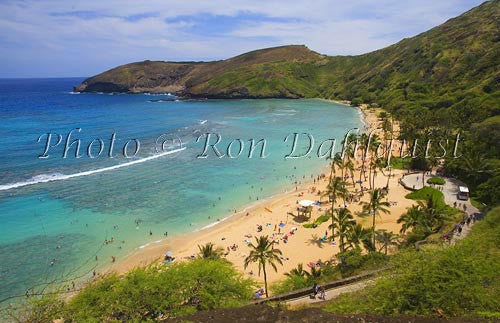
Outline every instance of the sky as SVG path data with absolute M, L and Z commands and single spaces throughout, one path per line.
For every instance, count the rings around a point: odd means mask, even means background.
M 356 55 L 383 48 L 404 38 L 416 35 L 442 23 L 480 4 L 482 0 L 266 0 L 176 0 L 87 0 L 83 1 L 65 0 L 0 0 L 0 78 L 21 77 L 65 77 L 90 76 L 119 65 L 136 61 L 151 60 L 180 61 L 225 59 L 255 49 L 292 44 L 303 44 L 320 53 L 330 55 Z

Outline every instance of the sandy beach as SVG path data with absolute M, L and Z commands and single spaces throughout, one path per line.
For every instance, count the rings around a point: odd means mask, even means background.
M 303 224 L 313 222 L 319 215 L 324 215 L 330 204 L 326 203 L 327 198 L 317 194 L 319 189 L 323 193 L 328 183 L 329 167 L 326 162 L 322 172 L 325 176 L 319 180 L 320 173 L 314 174 L 314 178 L 306 178 L 301 182 L 285 188 L 289 191 L 248 206 L 234 215 L 221 215 L 225 220 L 219 222 L 210 227 L 178 237 L 169 238 L 147 245 L 110 265 L 106 270 L 124 273 L 139 265 L 146 265 L 163 258 L 166 251 L 171 251 L 178 262 L 186 260 L 198 255 L 198 246 L 211 242 L 229 252 L 226 257 L 231 262 L 248 277 L 252 277 L 259 281 L 263 278 L 258 276 L 257 264 L 252 264 L 245 270 L 243 266 L 244 260 L 249 252 L 248 241 L 254 242 L 256 237 L 263 235 L 273 236 L 280 242 L 275 247 L 283 252 L 283 266 L 278 266 L 278 273 L 271 270 L 267 273 L 269 282 L 278 280 L 300 263 L 306 264 L 320 260 L 328 260 L 340 251 L 338 246 L 328 242 L 321 242 L 321 237 L 332 232 L 328 228 L 330 221 L 323 223 L 315 228 L 304 228 Z M 394 170 L 389 182 L 389 192 L 386 198 L 391 203 L 390 214 L 384 214 L 376 220 L 377 229 L 384 229 L 398 234 L 400 226 L 396 221 L 414 201 L 405 199 L 406 190 L 399 184 L 399 179 L 405 171 Z M 305 221 L 297 216 L 297 202 L 305 199 L 325 202 L 320 206 L 314 206 L 311 218 Z M 361 110 L 367 130 L 376 130 L 379 122 L 377 116 L 378 111 L 362 107 Z M 371 217 L 361 217 L 357 215 L 361 210 L 361 205 L 357 202 L 347 206 L 358 222 L 369 228 L 371 224 Z M 377 187 L 384 187 L 387 183 L 387 177 L 379 171 L 375 181 Z M 285 244 L 282 238 L 295 227 L 296 229 Z M 351 179 L 348 179 L 348 190 L 354 190 Z M 356 169 L 362 164 L 359 157 L 355 164 Z M 355 179 L 359 179 L 359 170 L 355 170 Z M 369 194 L 365 193 L 361 200 L 367 200 Z M 262 231 L 258 232 L 258 226 L 262 226 Z M 362 184 L 368 187 L 368 182 Z

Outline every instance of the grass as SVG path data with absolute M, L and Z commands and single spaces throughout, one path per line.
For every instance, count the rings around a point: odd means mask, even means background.
M 305 228 L 315 228 L 323 223 L 328 221 L 330 218 L 330 217 L 326 215 L 321 215 L 323 216 L 319 216 L 314 222 L 305 224 L 302 226 Z
M 405 196 L 405 198 L 409 199 L 418 200 L 425 200 L 430 197 L 436 201 L 438 207 L 443 207 L 443 208 L 447 207 L 447 206 L 444 200 L 444 196 L 442 192 L 436 189 L 431 187 L 426 186 L 416 191 L 410 193 Z
M 483 211 L 487 206 L 483 203 L 479 201 L 472 197 L 469 198 L 471 204 L 479 210 L 479 211 Z
M 405 170 L 408 169 L 411 162 L 411 158 L 392 157 L 391 156 L 390 163 L 391 167 L 395 169 Z
M 443 185 L 445 184 L 445 180 L 443 178 L 439 177 L 432 177 L 427 180 L 428 185 L 429 184 L 439 185 Z

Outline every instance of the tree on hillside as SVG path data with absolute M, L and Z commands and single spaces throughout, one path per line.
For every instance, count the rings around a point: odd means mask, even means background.
M 267 273 L 266 269 L 266 265 L 270 265 L 276 272 L 277 270 L 276 263 L 282 264 L 280 257 L 282 253 L 279 249 L 275 249 L 272 247 L 272 243 L 268 238 L 268 236 L 261 236 L 256 238 L 255 236 L 256 244 L 251 243 L 248 245 L 251 249 L 249 255 L 245 258 L 244 263 L 244 268 L 246 269 L 250 263 L 258 262 L 258 268 L 259 276 L 262 270 L 264 276 L 265 292 L 267 298 L 268 296 Z

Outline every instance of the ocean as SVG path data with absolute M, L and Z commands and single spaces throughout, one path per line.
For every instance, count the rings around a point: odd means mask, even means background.
M 52 79 L 0 79 L 0 300 L 17 301 L 30 289 L 35 292 L 44 288 L 89 279 L 93 270 L 109 265 L 112 255 L 118 259 L 131 251 L 153 242 L 170 237 L 201 229 L 242 209 L 247 205 L 294 188 L 294 183 L 318 174 L 326 164 L 325 157 L 318 157 L 318 148 L 323 140 L 322 153 L 326 153 L 332 142 L 326 139 L 336 139 L 336 150 L 340 150 L 341 142 L 348 130 L 362 126 L 359 110 L 323 100 L 231 100 L 177 101 L 173 96 L 138 94 L 134 95 L 82 94 L 70 92 L 73 86 L 81 82 L 83 78 L 56 78 Z M 308 156 L 299 158 L 284 158 L 292 151 L 295 132 L 298 136 L 294 156 L 305 154 L 313 137 L 314 143 Z M 222 157 L 209 144 L 204 159 L 203 152 L 208 132 L 211 145 L 220 140 L 215 146 Z M 249 159 L 250 145 L 253 138 L 255 150 Z

